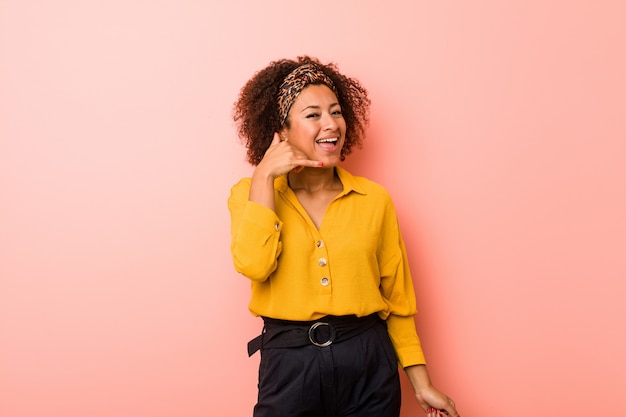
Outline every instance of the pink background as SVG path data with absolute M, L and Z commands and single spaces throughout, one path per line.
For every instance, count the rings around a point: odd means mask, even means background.
M 261 323 L 247 312 L 249 283 L 233 271 L 229 250 L 229 217 L 225 203 L 232 183 L 251 172 L 229 116 L 240 87 L 256 71 L 274 59 L 306 53 L 337 62 L 342 70 L 364 82 L 373 100 L 371 126 L 364 150 L 355 153 L 345 166 L 386 186 L 395 199 L 415 275 L 420 314 L 417 320 L 435 384 L 455 399 L 463 416 L 625 415 L 626 367 L 624 348 L 626 305 L 626 61 L 624 57 L 626 4 L 622 1 L 328 1 L 309 2 L 269 1 L 1 0 L 0 19 L 0 417 L 248 416 L 255 401 L 258 357 L 246 358 L 245 343 L 259 332 Z M 420 415 L 405 380 L 403 416 Z

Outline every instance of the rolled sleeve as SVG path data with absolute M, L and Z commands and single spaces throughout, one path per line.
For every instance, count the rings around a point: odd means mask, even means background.
M 231 252 L 235 269 L 240 273 L 254 281 L 264 281 L 277 267 L 277 259 L 282 249 L 281 238 L 282 223 L 273 211 L 257 203 L 248 201 L 249 188 L 240 191 L 243 186 L 238 184 L 234 187 L 229 200 L 229 207 L 231 212 L 232 228 Z
M 405 245 L 401 235 L 397 218 L 392 202 L 388 199 L 384 221 L 383 232 L 379 249 L 379 255 L 381 282 L 380 288 L 388 309 L 387 325 L 389 334 L 402 367 L 421 364 L 425 364 L 425 358 L 421 346 L 420 340 L 415 327 L 414 317 L 417 312 L 414 289 Z

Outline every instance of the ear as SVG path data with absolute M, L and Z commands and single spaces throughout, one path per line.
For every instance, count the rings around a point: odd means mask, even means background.
M 288 139 L 288 129 L 284 126 L 279 130 L 278 134 L 280 135 L 281 141 Z

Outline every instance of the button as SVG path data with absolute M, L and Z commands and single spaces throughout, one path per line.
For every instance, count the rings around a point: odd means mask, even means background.
M 322 248 L 324 246 L 324 242 L 322 240 L 318 240 L 316 243 L 316 247 L 318 248 Z
M 280 231 L 280 226 L 279 222 L 276 222 L 274 226 L 276 231 Z
M 326 277 L 322 277 L 324 278 L 321 278 L 320 282 L 322 286 L 328 286 L 329 282 L 329 279 Z
M 324 258 L 319 258 L 318 263 L 319 266 L 322 267 L 326 266 L 327 264 L 327 260 Z

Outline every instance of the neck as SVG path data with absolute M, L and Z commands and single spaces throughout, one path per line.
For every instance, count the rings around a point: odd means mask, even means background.
M 336 189 L 338 186 L 341 187 L 341 183 L 335 172 L 335 168 L 305 168 L 298 172 L 290 171 L 287 176 L 289 185 L 293 190 L 305 190 L 311 192 L 322 190 Z

